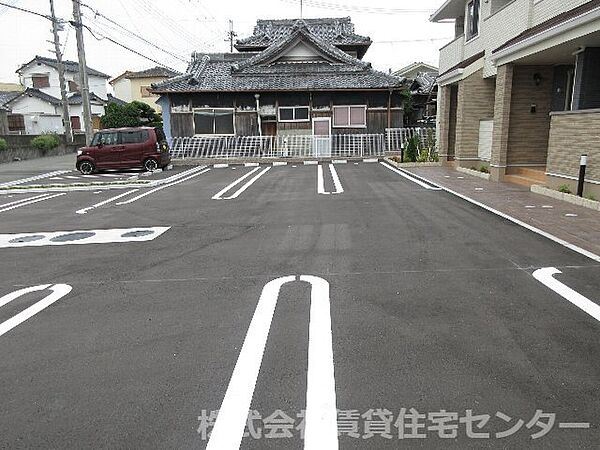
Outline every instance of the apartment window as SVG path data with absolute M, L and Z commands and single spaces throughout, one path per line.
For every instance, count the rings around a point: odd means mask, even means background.
M 74 92 L 78 92 L 79 90 L 79 88 L 76 82 L 72 80 L 69 80 L 68 83 L 69 92 L 73 93 Z
M 16 132 L 25 131 L 25 127 L 24 116 L 20 114 L 8 114 L 7 121 L 8 119 L 8 126 L 9 132 Z
M 34 88 L 45 88 L 50 87 L 49 79 L 49 75 L 33 75 L 32 78 L 32 83 Z
M 480 6 L 480 0 L 470 0 L 467 5 L 467 38 L 468 40 L 478 36 L 479 32 Z
M 333 127 L 344 128 L 362 128 L 366 127 L 366 105 L 353 105 L 351 106 L 333 106 Z
M 81 130 L 81 120 L 79 116 L 71 116 L 70 118 L 72 130 L 77 131 Z
M 143 98 L 154 97 L 158 95 L 151 93 L 150 91 L 150 86 L 142 86 L 140 87 L 141 95 Z
M 234 121 L 234 109 L 224 108 L 204 108 L 200 109 L 194 109 L 193 119 L 194 123 L 195 134 L 200 135 L 207 135 L 211 134 L 222 135 L 231 135 L 235 134 Z
M 309 121 L 309 107 L 305 106 L 296 106 L 292 107 L 278 107 L 278 118 L 279 122 L 305 122 Z

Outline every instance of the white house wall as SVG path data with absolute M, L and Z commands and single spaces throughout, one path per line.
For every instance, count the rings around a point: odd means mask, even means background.
M 41 65 L 33 64 L 21 70 L 21 83 L 27 88 L 33 88 L 32 75 L 48 75 L 50 87 L 38 89 L 41 91 L 56 98 L 61 98 L 60 88 L 60 84 L 57 70 L 44 64 Z M 103 99 L 107 99 L 107 81 L 105 78 L 92 75 L 88 75 L 88 80 L 90 91 Z M 67 92 L 68 90 L 68 82 L 73 81 L 79 86 L 79 73 L 66 72 L 65 75 Z
M 28 95 L 24 95 L 9 104 L 12 114 L 48 114 L 52 115 L 59 114 L 58 108 L 51 104 L 36 97 L 29 97 Z
M 122 78 L 115 83 L 114 82 L 112 86 L 116 97 L 127 102 L 131 102 L 133 100 L 132 95 L 131 80 L 126 78 Z
M 37 135 L 38 134 L 54 133 L 61 134 L 65 132 L 62 124 L 62 117 L 59 115 L 42 115 L 28 114 L 24 115 L 25 129 L 27 134 Z

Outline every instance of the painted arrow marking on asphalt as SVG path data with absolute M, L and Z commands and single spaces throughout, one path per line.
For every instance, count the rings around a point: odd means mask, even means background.
M 21 289 L 6 295 L 0 298 L 0 307 L 1 307 L 18 298 L 30 293 L 41 291 L 48 289 L 52 292 L 41 300 L 32 305 L 16 315 L 0 324 L 0 337 L 6 333 L 60 299 L 69 293 L 72 289 L 71 285 L 63 284 L 58 284 L 54 285 L 46 284 Z
M 329 284 L 326 280 L 318 277 L 304 275 L 297 278 L 301 281 L 311 283 L 311 289 L 307 381 L 304 445 L 304 450 L 338 450 L 337 416 L 331 326 Z M 207 446 L 206 450 L 234 450 L 240 447 L 264 353 L 275 309 L 282 286 L 297 280 L 293 275 L 272 280 L 264 286 L 236 364 Z
M 585 312 L 600 322 L 600 306 L 554 278 L 554 275 L 563 273 L 561 271 L 553 267 L 549 267 L 536 270 L 533 274 L 534 278 Z

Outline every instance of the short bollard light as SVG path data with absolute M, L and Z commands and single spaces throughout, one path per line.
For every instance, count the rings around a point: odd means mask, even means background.
M 582 197 L 583 195 L 584 185 L 585 175 L 587 163 L 587 154 L 582 154 L 580 160 L 580 165 L 578 183 L 577 192 L 577 196 Z

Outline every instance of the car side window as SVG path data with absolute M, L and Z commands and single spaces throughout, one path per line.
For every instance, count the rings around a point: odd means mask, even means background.
M 140 143 L 141 141 L 141 132 L 137 131 L 125 131 L 120 133 L 121 135 L 121 143 L 124 144 L 131 144 Z
M 114 132 L 110 133 L 104 132 L 103 133 L 99 133 L 94 139 L 95 145 L 103 144 L 104 145 L 116 145 L 118 142 L 118 133 Z

